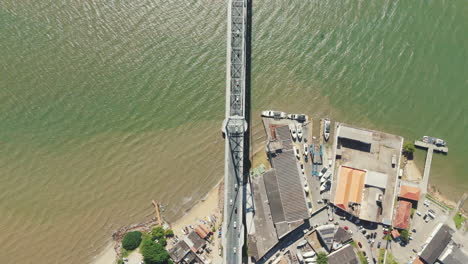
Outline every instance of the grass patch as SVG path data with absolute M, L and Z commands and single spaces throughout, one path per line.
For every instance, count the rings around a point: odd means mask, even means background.
M 266 170 L 269 170 L 271 167 L 267 154 L 265 150 L 261 150 L 259 151 L 253 155 L 252 160 L 252 168 L 256 168 L 260 166 L 262 164 L 264 165 Z
M 368 264 L 367 258 L 366 258 L 362 252 L 363 251 L 359 251 L 359 249 L 357 253 L 360 260 L 360 263 L 363 264 Z
M 465 221 L 468 220 L 459 212 L 457 212 L 454 217 L 453 219 L 456 227 L 458 229 L 460 229 Z
M 122 249 L 122 257 L 124 258 L 129 256 L 134 250 L 127 250 L 123 248 Z
M 395 259 L 394 261 L 394 257 L 391 253 L 387 253 L 387 259 L 386 264 L 399 264 Z
M 379 249 L 378 264 L 383 264 L 384 262 L 385 250 L 383 249 Z
M 357 246 L 356 242 L 354 240 L 350 242 L 351 245 L 356 248 Z
M 432 202 L 445 209 L 451 211 L 455 209 L 453 208 L 448 206 L 440 202 L 435 198 L 431 195 L 430 194 L 426 194 L 426 198 Z

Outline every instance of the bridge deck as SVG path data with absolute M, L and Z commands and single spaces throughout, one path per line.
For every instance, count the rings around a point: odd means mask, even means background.
M 247 128 L 247 124 L 245 120 L 245 89 L 246 61 L 245 57 L 246 51 L 246 24 L 247 0 L 229 0 L 228 13 L 226 81 L 226 107 L 225 120 L 223 124 L 223 131 L 226 137 L 225 146 L 225 171 L 224 180 L 225 184 L 224 201 L 223 242 L 223 260 L 225 264 L 238 264 L 242 263 L 242 248 L 244 243 L 243 210 L 243 181 L 245 172 L 244 169 L 244 138 Z

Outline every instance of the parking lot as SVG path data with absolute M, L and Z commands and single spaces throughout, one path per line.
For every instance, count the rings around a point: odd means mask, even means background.
M 448 213 L 444 209 L 433 203 L 429 201 L 429 206 L 424 205 L 425 198 L 423 196 L 418 204 L 417 213 L 418 211 L 421 215 L 415 213 L 411 221 L 410 233 L 411 239 L 407 245 L 401 246 L 399 243 L 393 242 L 390 245 L 393 254 L 396 260 L 402 263 L 405 263 L 413 259 L 418 254 L 413 251 L 420 252 L 425 245 L 426 241 L 429 236 L 434 230 L 438 224 L 443 223 L 448 220 Z M 427 223 L 423 218 L 429 210 L 434 210 L 436 218 L 435 219 L 429 218 L 430 219 Z

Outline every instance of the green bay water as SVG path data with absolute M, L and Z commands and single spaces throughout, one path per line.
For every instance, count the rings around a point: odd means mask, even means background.
M 219 132 L 224 113 L 226 29 L 226 2 L 214 0 L 164 1 L 70 0 L 1 0 L 0 8 L 0 263 L 89 263 L 109 241 L 113 230 L 123 225 L 144 220 L 152 215 L 151 199 L 157 199 L 166 204 L 168 221 L 178 218 L 219 181 L 223 172 L 223 141 Z M 467 144 L 468 122 L 468 6 L 465 1 L 318 1 L 278 1 L 253 2 L 252 84 L 253 138 L 255 148 L 262 139 L 258 113 L 265 108 L 327 116 L 356 125 L 400 134 L 411 140 L 427 134 L 443 138 L 449 143 L 450 155 L 435 155 L 430 182 L 454 200 L 468 189 Z M 423 164 L 424 152 L 417 152 L 418 163 Z

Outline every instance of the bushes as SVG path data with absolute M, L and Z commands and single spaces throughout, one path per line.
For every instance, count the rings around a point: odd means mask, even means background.
M 400 238 L 403 242 L 408 243 L 409 241 L 409 237 L 410 235 L 408 230 L 406 229 L 402 229 L 404 230 L 401 230 L 400 234 Z
M 413 143 L 409 142 L 405 142 L 403 146 L 403 154 L 406 155 L 407 158 L 412 159 L 413 155 L 416 150 L 416 149 Z
M 326 253 L 321 252 L 317 254 L 317 264 L 328 264 L 328 258 Z
M 458 229 L 460 229 L 465 221 L 466 221 L 466 218 L 459 212 L 457 212 L 453 219 L 456 227 Z
M 174 234 L 173 230 L 169 229 L 168 228 L 165 232 L 165 236 L 168 237 L 173 237 L 174 235 Z
M 132 231 L 134 232 L 130 232 L 125 235 L 122 241 L 122 247 L 127 250 L 132 250 L 137 248 L 140 244 L 142 240 L 142 233 L 138 231 Z

